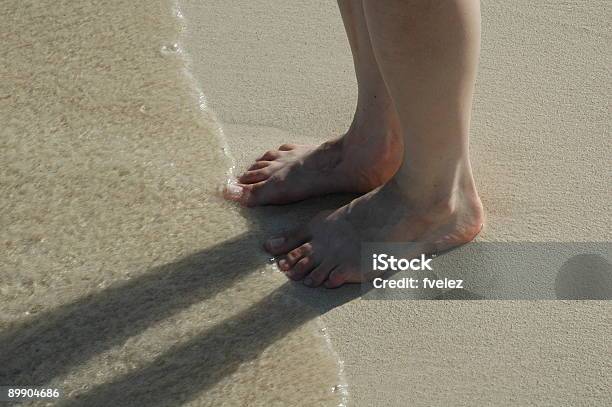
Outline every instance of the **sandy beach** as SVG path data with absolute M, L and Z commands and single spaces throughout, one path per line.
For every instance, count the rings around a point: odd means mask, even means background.
M 260 154 L 285 142 L 320 143 L 347 130 L 355 107 L 356 87 L 350 51 L 336 3 L 322 0 L 295 3 L 276 0 L 241 2 L 213 0 L 82 2 L 8 2 L 0 16 L 2 39 L 0 97 L 0 204 L 1 254 L 0 278 L 0 385 L 43 386 L 63 389 L 58 405 L 236 406 L 337 405 L 372 406 L 595 406 L 611 404 L 612 307 L 609 301 L 573 301 L 558 294 L 556 301 L 479 301 L 444 298 L 433 301 L 372 301 L 362 298 L 359 286 L 317 291 L 289 281 L 271 264 L 260 244 L 269 234 L 300 225 L 322 209 L 334 209 L 352 199 L 343 195 L 314 199 L 290 206 L 243 209 L 222 200 L 218 193 L 235 162 L 234 175 Z M 483 40 L 472 122 L 472 163 L 489 222 L 477 242 L 581 243 L 605 257 L 610 240 L 610 56 L 609 9 L 605 1 L 494 1 L 482 2 Z M 553 287 L 555 275 L 541 278 Z

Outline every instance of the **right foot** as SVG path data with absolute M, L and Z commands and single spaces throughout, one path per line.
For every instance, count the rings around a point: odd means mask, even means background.
M 323 284 L 330 289 L 346 283 L 363 282 L 379 275 L 364 274 L 360 268 L 361 246 L 363 242 L 413 242 L 415 252 L 405 254 L 412 256 L 422 253 L 431 254 L 450 249 L 471 241 L 480 231 L 484 222 L 482 205 L 476 191 L 471 175 L 467 175 L 452 188 L 449 194 L 436 190 L 435 199 L 419 192 L 420 188 L 403 177 L 395 177 L 383 186 L 355 199 L 349 204 L 333 212 L 323 212 L 303 228 L 269 239 L 264 246 L 271 255 L 279 256 L 278 267 L 292 279 L 303 280 L 306 285 L 313 287 Z M 431 184 L 426 182 L 426 190 L 430 190 Z
M 382 120 L 378 120 L 377 124 L 382 128 L 368 129 L 369 125 L 359 126 L 353 125 L 346 135 L 318 146 L 285 144 L 264 154 L 243 174 L 238 178 L 238 183 L 232 183 L 226 187 L 225 196 L 246 206 L 254 206 L 270 204 L 285 204 L 316 196 L 332 193 L 365 193 L 383 184 L 393 176 L 401 163 L 403 151 L 398 125 L 384 125 Z

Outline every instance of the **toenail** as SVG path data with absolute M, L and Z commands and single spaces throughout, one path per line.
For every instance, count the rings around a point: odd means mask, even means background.
M 229 198 L 239 198 L 241 197 L 243 192 L 243 188 L 240 186 L 234 183 L 228 183 L 226 187 L 226 192 Z
M 271 248 L 275 248 L 280 246 L 285 240 L 283 237 L 276 237 L 278 238 L 273 238 L 269 240 L 268 239 L 268 244 Z
M 313 279 L 311 277 L 307 277 L 304 281 L 304 284 L 308 286 L 311 286 L 313 283 Z

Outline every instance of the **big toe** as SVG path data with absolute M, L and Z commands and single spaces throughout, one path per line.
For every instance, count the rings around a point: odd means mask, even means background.
M 275 255 L 286 254 L 308 240 L 308 232 L 304 227 L 293 231 L 284 233 L 270 238 L 265 242 L 264 247 L 270 254 Z
M 272 203 L 274 199 L 270 189 L 267 184 L 271 181 L 268 179 L 263 181 L 249 184 L 249 183 L 234 182 L 226 185 L 223 191 L 223 195 L 225 199 L 236 202 L 244 206 L 250 207 Z
M 359 275 L 355 275 L 360 273 L 353 270 L 349 267 L 344 265 L 338 267 L 331 272 L 328 277 L 324 284 L 325 288 L 337 288 L 347 283 L 355 282 L 359 282 L 362 280 Z
M 252 184 L 245 185 L 243 196 L 241 202 L 244 206 L 251 207 L 269 204 L 276 203 L 276 194 L 275 180 L 271 178 L 266 179 L 266 180 Z
M 223 197 L 228 200 L 238 202 L 240 202 L 244 193 L 244 188 L 242 185 L 235 182 L 230 182 L 223 188 Z

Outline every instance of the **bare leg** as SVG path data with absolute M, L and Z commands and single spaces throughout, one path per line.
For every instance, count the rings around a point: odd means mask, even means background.
M 352 124 L 345 135 L 320 146 L 294 145 L 287 144 L 264 154 L 238 179 L 239 184 L 228 188 L 225 196 L 249 206 L 288 203 L 323 194 L 337 192 L 367 192 L 387 181 L 396 171 L 400 164 L 403 151 L 397 115 L 378 68 L 370 42 L 361 0 L 339 0 L 338 2 L 352 50 L 358 86 L 358 103 Z
M 284 254 L 279 261 L 279 267 L 293 279 L 304 279 L 306 285 L 336 287 L 344 283 L 361 281 L 364 277 L 359 273 L 360 243 L 366 241 L 397 241 L 420 242 L 426 247 L 442 250 L 468 242 L 476 236 L 482 227 L 484 215 L 472 176 L 468 148 L 470 113 L 480 45 L 480 13 L 478 0 L 364 0 L 364 8 L 375 56 L 398 113 L 404 142 L 404 160 L 399 170 L 389 182 L 334 212 L 321 214 L 301 230 L 268 240 L 265 247 L 274 255 Z

